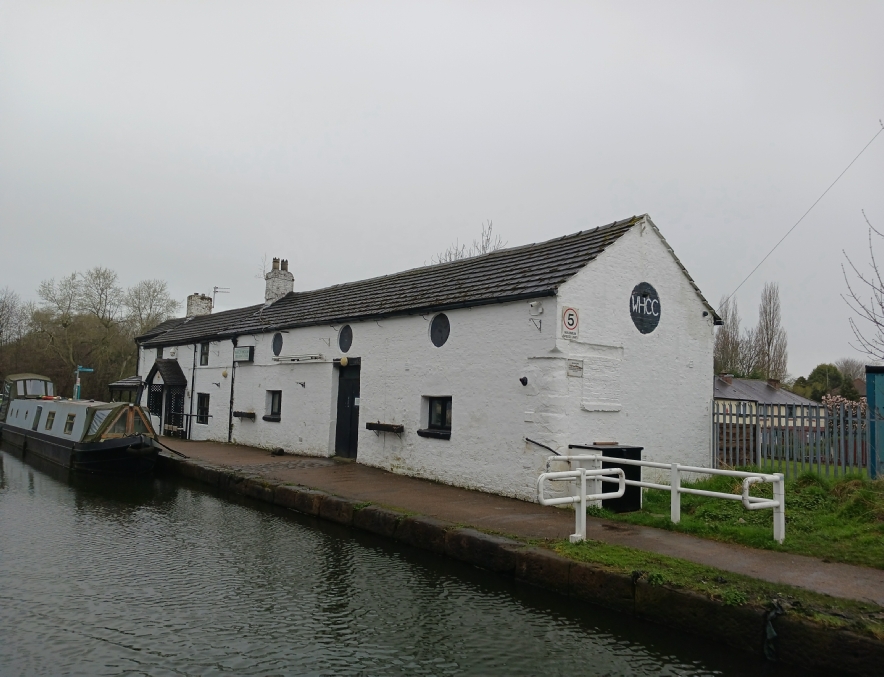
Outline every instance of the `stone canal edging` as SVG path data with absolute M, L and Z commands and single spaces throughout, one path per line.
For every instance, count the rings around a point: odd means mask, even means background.
M 863 675 L 880 674 L 884 661 L 884 643 L 846 630 L 831 628 L 796 615 L 747 606 L 731 606 L 691 591 L 647 583 L 638 571 L 629 576 L 587 563 L 571 560 L 546 549 L 531 546 L 513 539 L 492 535 L 430 517 L 404 513 L 303 487 L 269 480 L 198 461 L 160 455 L 159 470 L 192 479 L 215 488 L 358 529 L 511 577 L 515 580 L 728 645 L 736 649 L 816 671 Z

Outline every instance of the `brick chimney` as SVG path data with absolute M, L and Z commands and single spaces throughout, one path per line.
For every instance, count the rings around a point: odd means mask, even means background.
M 779 389 L 780 387 L 780 380 L 778 379 L 774 379 L 771 378 L 767 379 L 767 384 L 771 387 L 775 389 Z
M 727 384 L 730 385 L 732 384 L 733 376 L 732 374 L 724 373 L 723 373 L 718 376 Z
M 206 315 L 211 314 L 213 306 L 212 297 L 197 292 L 187 297 L 186 312 L 187 317 Z
M 265 276 L 266 285 L 265 294 L 265 303 L 268 304 L 272 303 L 293 291 L 294 283 L 294 276 L 288 269 L 288 260 L 274 257 L 272 261 L 272 269 Z

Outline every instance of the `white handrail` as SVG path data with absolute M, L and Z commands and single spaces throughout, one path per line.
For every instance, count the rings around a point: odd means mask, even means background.
M 625 491 L 626 484 L 624 471 L 620 468 L 598 469 L 591 469 L 580 468 L 570 471 L 552 472 L 542 473 L 537 480 L 537 490 L 538 502 L 542 505 L 548 506 L 578 503 L 580 505 L 575 510 L 575 533 L 570 536 L 570 542 L 584 541 L 586 537 L 586 505 L 588 501 L 612 499 L 622 497 Z M 545 481 L 558 481 L 579 479 L 579 490 L 577 495 L 555 498 L 544 498 L 543 485 Z M 619 485 L 617 492 L 602 493 L 586 495 L 586 476 L 601 478 L 608 475 L 617 475 L 618 479 L 604 477 L 604 479 L 611 482 L 617 481 Z
M 730 500 L 739 500 L 747 510 L 773 509 L 773 538 L 781 544 L 785 537 L 785 502 L 784 477 L 782 473 L 765 473 L 746 471 L 735 471 L 647 461 L 588 455 L 560 456 L 549 456 L 546 465 L 547 473 L 543 473 L 538 480 L 538 499 L 542 498 L 541 491 L 541 480 L 556 475 L 562 479 L 578 477 L 573 474 L 585 469 L 584 482 L 586 476 L 596 477 L 599 482 L 618 482 L 610 476 L 615 468 L 610 468 L 603 471 L 579 468 L 571 471 L 550 473 L 550 464 L 554 461 L 569 462 L 575 461 L 608 462 L 619 464 L 670 470 L 670 485 L 626 479 L 621 475 L 619 482 L 621 497 L 626 485 L 631 486 L 669 491 L 671 495 L 671 522 L 680 523 L 680 494 L 688 494 Z M 742 494 L 734 494 L 681 487 L 681 473 L 695 473 L 743 478 Z M 756 483 L 771 483 L 773 487 L 773 500 L 749 495 L 750 486 Z M 578 495 L 564 499 L 549 499 L 560 503 L 545 503 L 541 500 L 541 505 L 553 505 L 577 502 Z M 604 500 L 614 497 L 604 494 L 587 495 L 585 500 Z M 585 539 L 585 522 L 582 533 Z M 585 486 L 580 492 L 585 496 Z

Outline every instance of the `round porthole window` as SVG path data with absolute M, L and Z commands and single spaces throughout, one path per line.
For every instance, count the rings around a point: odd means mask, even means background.
M 346 353 L 348 352 L 352 345 L 353 335 L 352 329 L 350 325 L 344 325 L 339 332 L 338 342 L 341 352 Z
M 440 313 L 433 318 L 430 328 L 430 337 L 433 344 L 437 347 L 443 346 L 449 338 L 450 330 L 450 323 L 448 317 L 444 314 Z
M 281 352 L 283 345 L 283 337 L 281 333 L 277 333 L 273 335 L 272 344 L 272 351 L 275 356 L 279 356 Z

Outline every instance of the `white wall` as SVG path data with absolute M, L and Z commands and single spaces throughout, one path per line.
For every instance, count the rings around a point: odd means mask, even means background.
M 559 289 L 559 296 L 535 299 L 543 308 L 542 316 L 530 316 L 528 300 L 447 311 L 452 329 L 447 344 L 437 349 L 429 339 L 430 314 L 351 323 L 354 340 L 347 356 L 362 358 L 358 461 L 392 471 L 534 501 L 534 483 L 550 452 L 524 441 L 527 436 L 564 452 L 568 444 L 610 441 L 645 446 L 645 458 L 703 465 L 709 461 L 712 384 L 712 318 L 703 316 L 705 307 L 651 224 L 639 224 Z M 255 421 L 234 419 L 233 441 L 249 445 L 320 456 L 334 454 L 338 370 L 331 361 L 342 356 L 337 344 L 338 327 L 320 326 L 284 331 L 283 355 L 322 353 L 321 363 L 273 363 L 270 334 L 238 337 L 239 346 L 255 345 L 255 363 L 236 367 L 234 410 L 256 412 Z M 211 394 L 210 425 L 193 424 L 193 438 L 226 441 L 232 364 L 232 343 L 212 342 L 209 366 L 196 368 L 195 391 Z M 629 297 L 638 282 L 653 284 L 662 302 L 661 324 L 651 334 L 641 335 L 630 318 Z M 426 425 L 426 396 L 452 396 L 453 421 L 450 441 L 419 437 L 415 430 Z M 577 341 L 559 339 L 561 310 L 570 305 L 580 310 L 580 333 Z M 267 390 L 283 391 L 281 422 L 262 421 Z M 367 420 L 404 425 L 402 436 L 365 430 Z M 176 357 L 191 380 L 193 346 L 181 346 Z M 567 376 L 567 360 L 583 360 L 584 377 Z M 140 374 L 148 373 L 156 352 L 145 349 Z
M 580 313 L 579 340 L 557 340 L 561 358 L 541 362 L 547 371 L 563 374 L 567 358 L 583 360 L 584 378 L 566 377 L 566 389 L 557 384 L 556 391 L 538 396 L 536 411 L 550 411 L 552 417 L 566 415 L 552 423 L 536 423 L 538 436 L 555 446 L 567 448 L 567 442 L 584 444 L 607 440 L 645 447 L 643 457 L 650 460 L 708 466 L 711 459 L 711 407 L 713 380 L 713 318 L 703 314 L 707 309 L 652 224 L 638 224 L 603 253 L 597 260 L 561 286 L 558 297 L 559 315 L 567 306 L 576 306 Z M 629 305 L 632 289 L 640 282 L 650 283 L 659 294 L 661 309 L 660 323 L 652 333 L 641 334 L 632 322 Z

